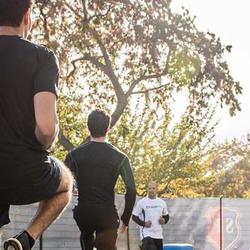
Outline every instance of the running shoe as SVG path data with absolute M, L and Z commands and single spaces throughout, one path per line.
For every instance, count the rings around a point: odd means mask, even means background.
M 29 239 L 27 233 L 24 231 L 17 235 L 12 238 L 7 239 L 4 243 L 4 250 L 31 250 L 29 242 Z

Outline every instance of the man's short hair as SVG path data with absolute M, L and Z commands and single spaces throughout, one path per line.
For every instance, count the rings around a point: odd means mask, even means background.
M 110 115 L 103 110 L 97 109 L 96 109 L 89 114 L 88 119 L 88 123 L 87 121 L 88 128 L 92 137 L 96 138 L 105 136 L 107 132 L 110 125 L 110 119 L 111 121 Z
M 0 26 L 6 26 L 19 27 L 25 14 L 30 7 L 31 7 L 33 0 L 0 0 Z
M 151 179 L 148 183 L 148 188 L 150 184 L 151 185 L 155 185 L 157 189 L 158 186 L 158 183 L 156 181 L 152 180 Z

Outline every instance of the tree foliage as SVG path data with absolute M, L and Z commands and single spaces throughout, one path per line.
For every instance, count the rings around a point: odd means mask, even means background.
M 203 193 L 207 196 L 211 196 L 216 197 L 220 196 L 238 198 L 249 198 L 250 190 L 250 146 L 249 142 L 233 140 L 234 141 L 228 142 L 223 144 L 215 145 L 206 153 L 206 158 L 202 163 L 206 168 L 206 175 L 202 178 L 204 186 L 200 185 L 200 190 L 199 192 Z
M 240 108 L 236 97 L 241 91 L 239 84 L 233 80 L 223 56 L 228 47 L 222 45 L 219 39 L 214 34 L 198 31 L 193 18 L 186 9 L 182 15 L 171 12 L 171 1 L 167 0 L 108 1 L 98 0 L 65 0 L 61 1 L 51 0 L 37 0 L 36 14 L 40 17 L 34 27 L 34 38 L 52 48 L 58 55 L 61 67 L 61 90 L 69 89 L 67 97 L 61 99 L 67 107 L 79 98 L 82 104 L 82 112 L 94 106 L 99 102 L 103 106 L 112 110 L 113 125 L 117 122 L 125 109 L 131 101 L 133 95 L 140 94 L 152 102 L 157 103 L 156 109 L 175 92 L 184 88 L 189 91 L 190 107 L 189 111 L 193 114 L 192 119 L 196 117 L 202 109 L 208 109 L 210 98 L 214 98 L 222 105 L 229 105 L 231 115 Z M 62 144 L 68 149 L 71 145 L 66 143 L 61 139 Z M 62 123 L 62 130 L 65 134 L 65 127 Z M 78 107 L 74 113 L 78 117 Z M 66 137 L 71 140 L 66 132 Z
M 86 114 L 95 107 L 107 109 L 112 113 L 112 126 L 114 126 L 110 141 L 128 153 L 132 161 L 138 182 L 138 191 L 141 195 L 145 190 L 145 184 L 149 178 L 154 178 L 161 183 L 161 193 L 173 189 L 180 195 L 184 195 L 180 185 L 196 185 L 192 177 L 204 173 L 196 161 L 201 154 L 209 133 L 213 130 L 211 104 L 218 103 L 222 106 L 227 105 L 232 116 L 240 107 L 236 96 L 241 93 L 241 86 L 232 78 L 227 64 L 223 58 L 224 54 L 230 50 L 228 46 L 222 45 L 220 40 L 215 34 L 199 31 L 195 25 L 195 20 L 185 8 L 182 14 L 174 13 L 171 9 L 171 0 L 121 0 L 117 1 L 91 0 L 38 0 L 34 10 L 37 19 L 32 31 L 32 39 L 51 48 L 57 55 L 60 63 L 61 73 L 60 85 L 61 95 L 59 102 L 59 106 L 61 130 L 57 152 L 62 158 L 65 153 L 64 149 L 69 150 L 82 142 L 87 133 L 85 125 Z M 189 100 L 184 115 L 179 124 L 171 125 L 173 114 L 169 104 L 177 91 L 187 91 Z M 134 105 L 138 101 L 139 105 Z
M 173 122 L 168 112 L 160 117 L 157 117 L 157 114 L 152 106 L 146 106 L 143 110 L 135 112 L 134 116 L 129 109 L 125 111 L 121 119 L 110 135 L 110 141 L 126 152 L 129 157 L 134 168 L 134 172 L 137 185 L 137 191 L 139 195 L 145 195 L 148 182 L 153 179 L 159 183 L 159 195 L 164 196 L 171 194 L 184 197 L 189 196 L 195 197 L 201 194 L 191 191 L 198 179 L 204 175 L 205 171 L 200 163 L 207 145 L 211 141 L 214 127 L 206 123 L 209 117 L 206 117 L 198 123 L 191 124 L 187 122 L 187 118 L 185 114 L 179 123 L 175 123 L 171 129 L 169 125 Z M 191 186 L 187 189 L 184 189 L 181 183 L 185 182 L 187 186 Z M 121 183 L 119 183 L 117 190 L 121 190 Z M 209 114 L 211 119 L 213 112 Z M 137 124 L 137 126 L 131 126 L 131 124 Z

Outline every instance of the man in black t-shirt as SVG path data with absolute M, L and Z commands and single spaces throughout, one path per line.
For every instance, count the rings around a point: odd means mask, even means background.
M 31 26 L 31 0 L 0 0 L 0 227 L 9 222 L 8 215 L 9 205 L 20 205 L 40 202 L 39 209 L 26 230 L 16 236 L 5 241 L 4 249 L 17 249 L 27 250 L 31 249 L 35 241 L 41 234 L 59 215 L 70 201 L 72 186 L 72 177 L 70 171 L 61 163 L 57 159 L 50 157 L 48 151 L 56 139 L 58 132 L 58 121 L 56 108 L 58 73 L 58 67 L 56 58 L 52 52 L 46 48 L 36 45 L 25 39 Z
M 94 245 L 99 250 L 116 250 L 117 230 L 119 226 L 119 218 L 114 203 L 114 187 L 119 176 L 121 176 L 126 186 L 125 205 L 124 211 L 121 217 L 121 232 L 125 232 L 129 222 L 135 200 L 136 192 L 133 174 L 130 165 L 128 157 L 123 153 L 106 141 L 106 136 L 110 126 L 110 116 L 101 110 L 93 110 L 88 117 L 88 128 L 91 134 L 90 141 L 85 143 L 72 151 L 67 156 L 65 162 L 73 172 L 76 179 L 78 190 L 78 204 L 74 210 L 74 218 L 81 232 L 81 245 L 83 250 L 93 250 Z

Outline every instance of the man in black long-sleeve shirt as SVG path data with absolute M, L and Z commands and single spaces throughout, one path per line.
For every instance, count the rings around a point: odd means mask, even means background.
M 110 126 L 110 116 L 101 110 L 93 110 L 88 117 L 88 128 L 91 134 L 90 141 L 80 146 L 69 153 L 66 158 L 65 163 L 71 169 L 75 176 L 79 193 L 78 204 L 74 210 L 74 218 L 81 232 L 81 247 L 85 250 L 93 250 L 94 245 L 99 250 L 116 250 L 117 231 L 120 221 L 114 203 L 114 188 L 119 175 L 122 177 L 126 187 L 125 204 L 125 208 L 121 218 L 122 223 L 120 231 L 125 232 L 129 222 L 135 201 L 136 192 L 134 179 L 128 157 L 106 141 L 106 136 Z

